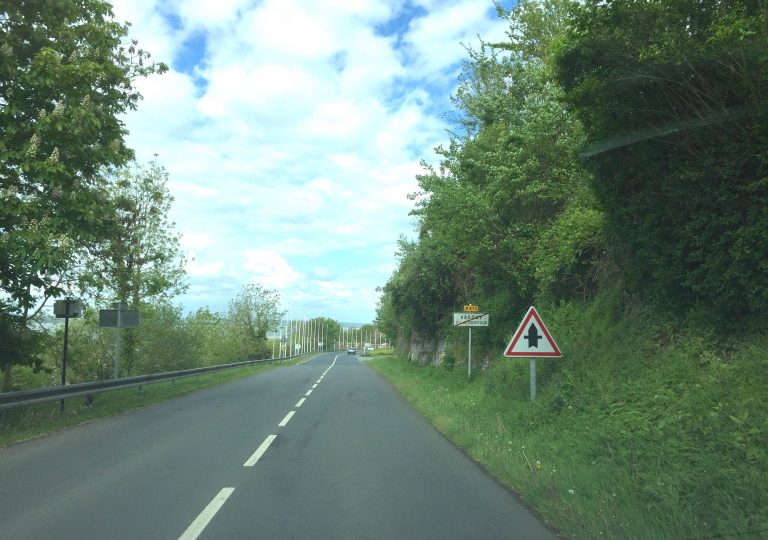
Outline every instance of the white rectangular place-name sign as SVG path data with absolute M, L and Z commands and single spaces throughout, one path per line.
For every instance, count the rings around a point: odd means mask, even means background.
M 453 326 L 479 327 L 485 327 L 489 326 L 489 313 L 478 313 L 454 312 L 453 317 Z

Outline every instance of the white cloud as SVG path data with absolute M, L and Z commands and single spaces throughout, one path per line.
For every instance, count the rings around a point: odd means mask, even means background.
M 439 74 L 445 69 L 468 57 L 464 45 L 477 44 L 477 35 L 486 41 L 500 41 L 504 39 L 504 31 L 509 27 L 503 20 L 488 18 L 488 11 L 493 9 L 493 3 L 474 0 L 464 0 L 457 2 L 421 2 L 429 11 L 429 15 L 414 20 L 406 37 L 406 41 L 419 69 L 431 74 Z
M 293 283 L 302 278 L 301 274 L 294 270 L 291 266 L 279 253 L 264 249 L 252 249 L 245 252 L 245 261 L 243 265 L 244 269 L 252 274 L 254 281 L 270 289 L 284 289 L 292 285 Z
M 441 108 L 455 84 L 456 63 L 467 55 L 460 42 L 475 42 L 478 33 L 487 39 L 502 39 L 504 24 L 487 15 L 492 3 L 475 0 L 418 2 L 428 13 L 412 20 L 403 37 L 381 35 L 377 29 L 402 11 L 405 0 L 265 0 L 256 4 L 250 0 L 116 0 L 115 13 L 134 22 L 130 32 L 155 58 L 177 66 L 191 36 L 202 36 L 206 51 L 193 51 L 200 61 L 188 74 L 175 71 L 136 82 L 144 97 L 137 111 L 127 114 L 128 142 L 143 162 L 156 153 L 170 175 L 169 187 L 175 199 L 172 216 L 183 236 L 181 245 L 189 254 L 190 291 L 181 299 L 189 309 L 208 304 L 222 310 L 239 286 L 252 281 L 280 290 L 285 300 L 296 308 L 348 321 L 372 319 L 377 294 L 374 289 L 385 282 L 394 267 L 393 244 L 400 234 L 412 232 L 408 194 L 415 191 L 420 158 L 434 163 L 433 147 L 447 140 Z
M 212 261 L 204 263 L 197 262 L 195 255 L 190 253 L 191 257 L 186 266 L 186 269 L 189 276 L 193 278 L 202 277 L 208 277 L 220 275 L 224 267 L 224 263 L 220 261 Z
M 180 243 L 182 248 L 189 251 L 195 251 L 203 249 L 212 244 L 212 239 L 209 234 L 201 233 L 185 232 L 180 239 Z

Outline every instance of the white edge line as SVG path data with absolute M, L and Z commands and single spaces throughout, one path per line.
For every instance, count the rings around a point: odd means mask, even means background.
M 309 396 L 312 392 L 312 389 L 308 390 L 305 394 L 305 396 Z
M 276 435 L 269 435 L 264 441 L 244 464 L 245 467 L 250 467 L 254 465 L 262 456 L 274 440 L 276 437 Z
M 291 410 L 278 425 L 278 427 L 283 427 L 289 422 L 291 418 L 295 413 L 295 411 Z
M 235 490 L 233 487 L 228 487 L 220 489 L 220 491 L 189 526 L 179 538 L 179 540 L 196 540 L 226 501 Z
M 302 398 L 296 403 L 295 407 L 297 408 L 299 407 L 305 402 L 306 398 Z

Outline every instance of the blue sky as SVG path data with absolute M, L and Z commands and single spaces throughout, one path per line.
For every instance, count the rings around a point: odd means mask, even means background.
M 128 141 L 142 163 L 156 155 L 169 174 L 169 187 L 175 199 L 172 216 L 188 259 L 189 292 L 176 299 L 188 312 L 204 306 L 221 312 L 243 284 L 257 283 L 280 292 L 284 307 L 300 317 L 327 316 L 346 322 L 372 322 L 380 287 L 396 268 L 396 241 L 400 235 L 413 235 L 412 204 L 406 194 L 416 191 L 420 160 L 437 163 L 433 148 L 447 142 L 447 115 L 466 45 L 478 45 L 477 35 L 488 41 L 504 40 L 507 23 L 497 17 L 491 0 L 262 0 L 115 0 L 116 20 L 132 22 L 130 33 L 146 51 L 172 68 L 167 74 L 136 81 L 144 101 L 123 119 L 130 131 Z

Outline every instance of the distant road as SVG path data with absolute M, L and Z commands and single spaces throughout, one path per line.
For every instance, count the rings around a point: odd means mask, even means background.
M 556 537 L 502 488 L 416 414 L 390 385 L 352 355 L 328 353 L 300 365 L 276 369 L 150 407 L 0 450 L 0 537 L 11 539 L 256 539 L 547 539 Z

